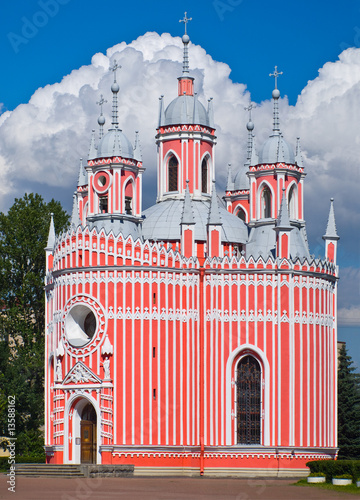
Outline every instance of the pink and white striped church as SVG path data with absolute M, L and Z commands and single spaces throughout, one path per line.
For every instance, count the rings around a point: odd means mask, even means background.
M 194 92 L 194 78 L 189 75 L 187 20 L 185 15 L 183 74 L 178 78 L 178 94 L 167 107 L 161 98 L 156 140 L 157 148 L 157 199 L 152 208 L 142 211 L 143 176 L 147 180 L 137 136 L 134 147 L 121 130 L 118 118 L 117 62 L 113 60 L 112 125 L 104 134 L 104 115 L 99 117 L 100 139 L 92 138 L 87 164 L 81 164 L 70 228 L 57 236 L 51 220 L 46 256 L 45 446 L 48 464 L 133 464 L 135 474 L 236 476 L 245 474 L 270 475 L 303 474 L 308 460 L 334 458 L 337 451 L 337 239 L 332 199 L 324 240 L 324 257 L 316 259 L 309 253 L 304 216 L 305 170 L 298 141 L 295 149 L 282 136 L 278 108 L 277 67 L 273 94 L 273 124 L 269 123 L 270 136 L 257 152 L 254 143 L 250 105 L 249 109 L 247 161 L 229 174 L 223 204 L 215 191 L 215 128 L 211 99 L 205 108 Z

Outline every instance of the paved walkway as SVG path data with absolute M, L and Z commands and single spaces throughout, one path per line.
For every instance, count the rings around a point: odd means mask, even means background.
M 293 485 L 296 480 L 282 479 L 218 479 L 196 478 L 101 478 L 95 479 L 73 478 L 52 478 L 16 477 L 15 493 L 8 491 L 7 476 L 0 475 L 0 499 L 29 500 L 104 500 L 112 499 L 127 500 L 257 500 L 315 500 L 319 499 L 330 500 L 340 500 L 356 498 L 352 495 L 306 487 L 299 487 Z

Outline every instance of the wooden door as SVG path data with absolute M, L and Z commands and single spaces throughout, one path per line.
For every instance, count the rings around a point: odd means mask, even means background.
M 96 437 L 96 429 L 94 423 L 89 421 L 81 420 L 81 463 L 88 464 L 95 463 Z

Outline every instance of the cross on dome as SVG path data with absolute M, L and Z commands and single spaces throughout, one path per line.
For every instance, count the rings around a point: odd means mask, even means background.
M 116 71 L 117 69 L 121 69 L 123 67 L 117 63 L 116 59 L 115 58 L 114 61 L 113 67 L 111 67 L 108 69 L 114 73 L 114 83 L 116 83 Z
M 277 79 L 281 74 L 282 76 L 283 72 L 279 72 L 277 68 L 277 66 L 275 66 L 274 73 L 270 73 L 269 75 L 270 77 L 274 77 L 275 81 L 275 87 L 273 91 L 272 92 L 272 96 L 274 100 L 273 121 L 273 132 L 279 135 L 280 129 L 279 121 L 278 100 L 280 96 L 280 92 L 277 87 Z
M 104 98 L 102 94 L 100 95 L 100 99 L 96 104 L 100 106 L 100 116 L 98 117 L 99 131 L 99 139 L 101 139 L 102 138 L 104 134 L 103 131 L 103 127 L 105 123 L 105 118 L 103 115 L 102 107 L 104 103 L 107 103 L 107 100 L 104 100 Z
M 188 35 L 187 34 L 187 23 L 192 20 L 192 18 L 188 18 L 186 13 L 185 11 L 184 19 L 180 20 L 179 21 L 179 22 L 183 22 L 185 26 L 185 32 L 182 38 L 182 41 L 184 45 L 183 64 L 183 76 L 188 74 L 189 72 L 189 67 L 188 50 L 188 46 L 190 39 Z

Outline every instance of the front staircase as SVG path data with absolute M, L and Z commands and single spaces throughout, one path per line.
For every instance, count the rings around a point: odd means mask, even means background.
M 16 476 L 49 477 L 85 477 L 79 465 L 43 464 L 22 464 L 20 463 L 15 465 Z

